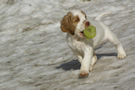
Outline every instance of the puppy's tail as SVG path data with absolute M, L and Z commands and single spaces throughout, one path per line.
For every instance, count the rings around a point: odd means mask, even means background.
M 100 21 L 101 20 L 103 16 L 108 15 L 113 13 L 111 12 L 106 12 L 102 13 L 95 18 L 95 20 Z

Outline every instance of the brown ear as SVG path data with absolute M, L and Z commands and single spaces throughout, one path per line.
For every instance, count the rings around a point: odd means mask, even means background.
M 73 16 L 71 12 L 68 13 L 68 14 L 64 16 L 61 22 L 61 30 L 64 32 L 68 32 L 72 34 L 73 35 L 74 35 L 74 31 L 72 29 L 72 18 Z

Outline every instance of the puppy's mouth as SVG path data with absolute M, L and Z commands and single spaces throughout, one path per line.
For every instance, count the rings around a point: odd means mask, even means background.
M 80 33 L 81 36 L 84 37 L 84 31 L 89 25 L 90 27 L 90 23 L 91 22 L 87 21 L 83 24 L 85 25 L 85 29 L 82 31 Z
M 80 34 L 83 38 L 84 36 L 84 34 L 82 30 L 80 33 Z

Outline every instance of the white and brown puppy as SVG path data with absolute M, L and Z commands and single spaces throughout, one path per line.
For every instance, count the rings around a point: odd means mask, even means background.
M 102 22 L 99 20 L 103 17 L 102 16 L 109 14 L 107 13 L 103 13 L 96 17 L 95 21 L 90 21 L 92 22 L 87 21 L 87 17 L 85 13 L 83 11 L 77 10 L 73 10 L 73 11 L 66 13 L 68 14 L 64 16 L 61 22 L 61 29 L 63 32 L 67 32 L 67 41 L 69 46 L 72 50 L 73 52 L 77 57 L 80 63 L 81 63 L 80 74 L 81 77 L 86 76 L 88 76 L 89 72 L 90 71 L 91 71 L 93 66 L 97 60 L 97 58 L 95 54 L 94 53 L 94 49 L 98 46 L 105 41 L 108 41 L 112 43 L 116 48 L 118 52 L 118 58 L 121 59 L 125 58 L 126 56 L 126 54 L 121 44 L 113 33 L 109 30 L 108 26 L 107 26 Z M 96 28 L 96 36 L 92 39 L 86 40 L 86 38 L 84 38 L 83 30 L 89 26 L 90 24 L 94 25 Z

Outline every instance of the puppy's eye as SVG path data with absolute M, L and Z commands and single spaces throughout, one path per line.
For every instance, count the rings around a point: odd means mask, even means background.
M 80 20 L 78 17 L 75 21 L 75 22 L 79 22 Z

